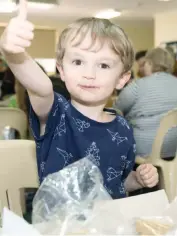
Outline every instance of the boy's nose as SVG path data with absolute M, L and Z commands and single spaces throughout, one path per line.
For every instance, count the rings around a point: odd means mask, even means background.
M 83 73 L 83 77 L 89 80 L 95 79 L 96 78 L 96 74 L 95 69 L 94 67 L 89 67 L 85 68 Z

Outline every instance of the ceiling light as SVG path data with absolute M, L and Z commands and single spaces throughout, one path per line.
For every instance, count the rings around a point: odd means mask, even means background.
M 52 4 L 43 3 L 31 2 L 29 0 L 28 4 L 28 7 L 31 8 L 36 9 L 47 10 L 52 8 L 56 5 Z
M 168 2 L 172 0 L 170 0 L 157 0 L 160 2 Z
M 120 16 L 121 14 L 121 12 L 119 11 L 117 11 L 113 9 L 107 9 L 109 10 L 102 11 L 97 13 L 95 17 L 98 18 L 110 19 L 116 17 Z
M 2 2 L 0 5 L 0 12 L 3 13 L 11 13 L 17 10 L 17 7 L 15 3 L 9 2 Z

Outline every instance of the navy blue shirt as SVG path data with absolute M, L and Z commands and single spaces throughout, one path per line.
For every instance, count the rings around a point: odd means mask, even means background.
M 112 197 L 114 199 L 121 198 L 126 196 L 124 185 L 125 180 L 133 168 L 135 159 L 135 144 L 132 130 L 129 126 L 124 118 L 118 115 L 117 115 L 113 121 L 105 123 L 101 123 L 90 119 L 82 114 L 72 106 L 71 102 L 66 100 L 63 96 L 55 93 L 53 105 L 46 124 L 45 134 L 40 137 L 40 124 L 38 119 L 31 106 L 30 107 L 30 123 L 36 143 L 37 149 L 37 154 L 38 168 L 40 181 L 42 181 L 47 175 L 58 171 L 70 164 L 80 159 L 88 156 L 93 163 L 98 166 L 103 176 L 105 187 Z

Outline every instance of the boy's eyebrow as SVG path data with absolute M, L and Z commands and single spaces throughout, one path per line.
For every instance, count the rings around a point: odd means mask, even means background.
M 114 58 L 106 57 L 100 57 L 99 60 L 103 60 L 108 61 L 117 62 L 118 60 Z M 75 52 L 71 52 L 67 54 L 69 54 L 69 56 L 78 56 L 80 57 L 83 56 L 81 57 L 85 56 L 80 54 L 80 53 Z
M 108 57 L 100 57 L 100 60 L 110 61 L 115 62 L 117 61 L 117 59 Z
M 108 57 L 102 56 L 104 57 L 99 57 L 98 60 L 101 61 L 109 61 L 115 63 L 119 62 L 120 60 L 118 58 L 114 58 Z M 69 57 L 74 57 L 72 56 L 77 57 L 83 57 L 85 56 L 81 54 L 81 53 L 73 51 L 72 53 L 72 51 L 67 53 Z

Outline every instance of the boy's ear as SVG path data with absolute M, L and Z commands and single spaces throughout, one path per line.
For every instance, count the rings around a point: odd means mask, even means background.
M 117 90 L 121 90 L 130 79 L 131 75 L 131 71 L 124 73 L 119 79 L 117 83 L 116 88 Z
M 57 63 L 56 66 L 60 74 L 60 77 L 63 82 L 65 81 L 64 78 L 64 74 L 63 67 Z

